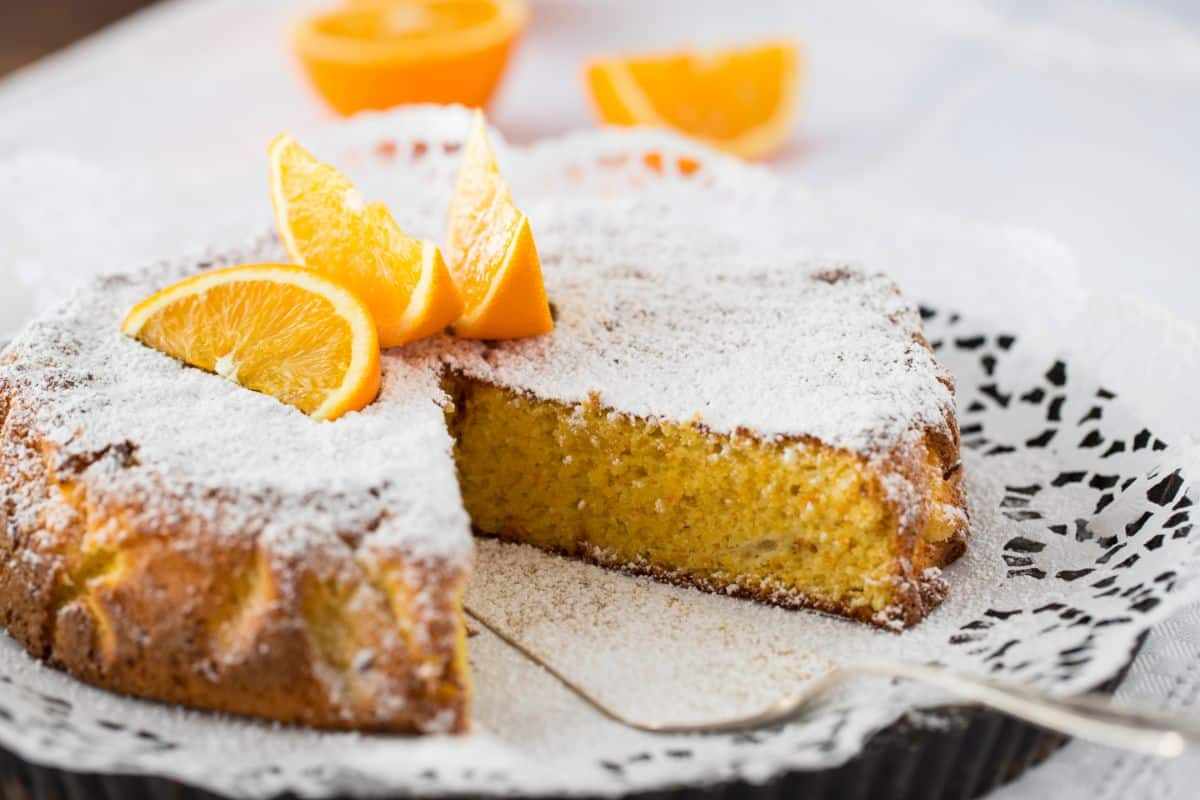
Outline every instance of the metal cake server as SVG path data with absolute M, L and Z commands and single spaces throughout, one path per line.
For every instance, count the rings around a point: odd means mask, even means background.
M 1115 704 L 1108 696 L 1091 693 L 1061 698 L 1042 691 L 953 671 L 943 666 L 895 661 L 866 662 L 834 668 L 810 681 L 803 689 L 783 698 L 758 713 L 706 722 L 680 724 L 633 720 L 604 703 L 491 621 L 468 606 L 464 609 L 471 618 L 547 672 L 602 716 L 629 728 L 653 734 L 687 734 L 726 733 L 779 725 L 803 716 L 808 705 L 834 687 L 854 677 L 881 677 L 916 681 L 1027 722 L 1070 736 L 1121 750 L 1170 758 L 1188 751 L 1200 752 L 1200 720 L 1173 713 Z

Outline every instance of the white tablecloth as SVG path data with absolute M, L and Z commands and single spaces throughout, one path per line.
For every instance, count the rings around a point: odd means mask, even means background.
M 1006 3 L 988 0 L 827 3 L 676 1 L 590 3 L 543 0 L 492 111 L 492 119 L 513 141 L 526 141 L 591 124 L 577 70 L 587 55 L 632 48 L 729 42 L 767 35 L 795 35 L 805 43 L 808 62 L 803 119 L 774 168 L 821 191 L 868 195 L 876 202 L 950 210 L 969 217 L 1048 230 L 1074 252 L 1084 281 L 1135 301 L 1155 303 L 1193 324 L 1200 315 L 1200 224 L 1200 4 L 1179 0 L 1143 4 L 1110 2 Z M 41 189 L 3 178 L 15 173 L 28 180 L 30 162 L 78 166 L 77 192 L 98 209 L 90 225 L 76 220 L 65 230 L 54 214 L 30 210 L 22 246 L 0 243 L 0 336 L 29 314 L 32 293 L 9 273 L 54 285 L 77 263 L 110 267 L 249 232 L 269 220 L 262 157 L 266 142 L 282 129 L 301 129 L 331 118 L 303 84 L 283 42 L 287 22 L 320 0 L 173 0 L 148 10 L 0 83 L 0 192 Z M 1200 757 L 1163 764 L 1076 744 L 995 795 L 1001 798 L 1195 797 L 1200 779 Z M 1120 695 L 1182 709 L 1200 702 L 1200 607 L 1155 630 Z M 105 200 L 133 196 L 156 208 L 154 225 L 141 226 Z M 1200 398 L 1200 376 L 1173 390 Z M 1174 426 L 1200 437 L 1200 416 Z M 13 173 L 2 166 L 15 158 L 25 166 Z M 123 177 L 119 188 L 104 183 L 112 173 Z

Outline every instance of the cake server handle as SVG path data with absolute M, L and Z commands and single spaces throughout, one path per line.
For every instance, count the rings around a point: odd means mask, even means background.
M 964 700 L 971 701 L 1033 724 L 1079 739 L 1122 750 L 1169 758 L 1177 756 L 1187 751 L 1200 752 L 1200 719 L 1194 716 L 1115 703 L 1109 696 L 1095 693 L 1061 696 L 1008 682 L 964 674 L 939 665 L 904 662 L 876 662 L 858 664 L 835 670 L 844 677 L 871 675 L 911 680 L 944 690 Z
M 851 678 L 868 676 L 910 680 L 940 689 L 963 699 L 1071 737 L 1122 750 L 1170 758 L 1187 751 L 1200 752 L 1200 720 L 1179 714 L 1116 704 L 1106 695 L 1088 694 L 1061 697 L 1030 688 L 961 673 L 942 666 L 909 662 L 867 662 L 837 667 L 812 679 L 800 690 L 757 713 L 719 720 L 677 723 L 633 720 L 612 708 L 492 622 L 468 607 L 466 613 L 495 635 L 543 669 L 604 717 L 629 728 L 656 734 L 728 733 L 783 724 L 802 716 L 813 701 Z
M 812 680 L 801 690 L 757 714 L 699 725 L 638 725 L 639 729 L 662 733 L 728 732 L 779 724 L 801 717 L 811 702 L 835 686 L 855 677 L 871 676 L 910 680 L 943 690 L 959 698 L 1071 737 L 1122 750 L 1168 758 L 1176 757 L 1186 751 L 1200 752 L 1200 722 L 1184 715 L 1117 704 L 1103 694 L 1085 694 L 1060 697 L 1038 690 L 961 673 L 942 666 L 905 662 L 869 662 L 836 668 Z
M 1085 694 L 1059 697 L 1039 690 L 961 673 L 942 666 L 905 662 L 868 662 L 836 668 L 813 680 L 799 692 L 782 700 L 760 713 L 703 726 L 657 726 L 656 732 L 683 732 L 684 727 L 701 728 L 706 732 L 731 731 L 782 723 L 802 715 L 805 707 L 832 687 L 854 677 L 871 676 L 910 680 L 943 690 L 959 698 L 1071 737 L 1122 750 L 1169 758 L 1177 756 L 1188 750 L 1200 751 L 1200 722 L 1184 715 L 1117 704 L 1103 694 Z

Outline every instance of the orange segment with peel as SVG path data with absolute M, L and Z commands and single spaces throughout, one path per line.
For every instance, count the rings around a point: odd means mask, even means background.
M 506 339 L 538 335 L 553 331 L 553 323 L 544 286 L 539 259 L 528 219 L 512 202 L 508 188 L 500 173 L 488 139 L 483 115 L 477 112 L 473 117 L 450 209 L 448 228 L 447 261 L 464 303 L 463 315 L 451 326 L 455 335 L 463 338 Z
M 381 347 L 398 346 L 440 332 L 462 312 L 462 303 L 439 250 L 432 244 L 407 237 L 382 203 L 366 201 L 350 180 L 332 166 L 322 163 L 287 135 L 280 135 L 269 147 L 272 199 L 279 236 L 293 261 L 335 279 L 357 293 L 371 310 L 377 325 Z
M 133 307 L 120 325 L 123 333 L 186 363 L 208 371 L 248 388 L 274 397 L 320 420 L 330 420 L 368 405 L 379 392 L 381 367 L 375 326 L 367 307 L 349 289 L 311 270 L 288 265 L 261 264 L 239 266 L 202 273 L 160 291 Z
M 763 158 L 779 148 L 787 138 L 795 110 L 801 58 L 794 42 L 774 42 L 754 46 L 701 53 L 692 51 L 665 54 L 598 59 L 586 66 L 585 77 L 597 117 L 603 122 L 618 125 L 642 125 L 670 128 L 746 159 Z
M 459 103 L 470 106 L 485 106 L 497 86 L 515 41 L 527 23 L 529 12 L 526 0 L 360 0 L 304 20 L 293 30 L 293 45 L 311 82 L 328 103 L 342 115 L 408 103 Z

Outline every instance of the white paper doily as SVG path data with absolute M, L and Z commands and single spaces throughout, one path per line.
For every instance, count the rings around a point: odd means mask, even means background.
M 1150 339 L 1113 337 L 1091 319 L 1097 302 L 1079 289 L 1069 256 L 1045 237 L 887 209 L 840 207 L 782 185 L 770 176 L 667 135 L 642 132 L 595 132 L 517 150 L 498 145 L 502 166 L 536 230 L 565 206 L 588 209 L 620 255 L 653 268 L 654 231 L 666 226 L 728 254 L 729 269 L 779 253 L 833 258 L 894 275 L 910 295 L 924 302 L 928 336 L 956 378 L 974 535 L 964 560 L 947 570 L 952 595 L 930 618 L 900 636 L 805 612 L 791 612 L 633 578 L 514 546 L 482 541 L 469 600 L 532 648 L 618 708 L 643 717 L 701 717 L 757 709 L 826 665 L 870 656 L 938 660 L 963 670 L 997 675 L 1068 693 L 1108 680 L 1126 661 L 1139 635 L 1200 593 L 1195 576 L 1200 559 L 1186 474 L 1196 457 L 1189 447 L 1167 447 L 1180 398 L 1164 398 L 1173 371 L 1194 368 L 1200 353 L 1186 329 L 1165 326 Z M 477 731 L 466 738 L 418 738 L 325 734 L 195 713 L 110 695 L 32 662 L 9 640 L 0 643 L 0 744 L 31 760 L 72 769 L 166 775 L 231 795 L 263 797 L 289 790 L 308 796 L 397 793 L 611 793 L 740 778 L 764 780 L 785 770 L 833 766 L 853 756 L 871 734 L 911 709 L 947 702 L 934 692 L 876 681 L 849 685 L 793 726 L 735 736 L 663 738 L 628 731 L 600 718 L 541 671 L 484 631 L 470 641 Z M 468 120 L 460 109 L 418 109 L 363 118 L 300 138 L 320 156 L 345 168 L 371 198 L 383 199 L 408 231 L 438 241 Z

